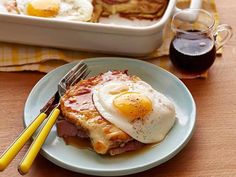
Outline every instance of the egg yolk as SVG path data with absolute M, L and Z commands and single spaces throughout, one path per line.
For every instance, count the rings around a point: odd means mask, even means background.
M 129 121 L 132 121 L 139 118 L 144 118 L 148 113 L 152 111 L 152 103 L 150 99 L 146 96 L 139 93 L 133 92 L 126 92 L 124 93 L 123 93 L 114 98 L 113 103 L 114 107 L 120 111 Z
M 60 0 L 33 0 L 28 4 L 27 9 L 28 16 L 29 15 L 33 16 L 46 17 L 53 17 L 57 15 L 59 11 L 60 5 Z

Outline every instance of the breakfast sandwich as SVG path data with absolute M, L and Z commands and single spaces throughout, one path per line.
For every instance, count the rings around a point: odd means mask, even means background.
M 58 136 L 63 138 L 74 137 L 89 139 L 92 149 L 99 154 L 107 154 L 114 155 L 139 149 L 147 144 L 160 142 L 167 134 L 175 122 L 175 109 L 172 102 L 162 94 L 153 89 L 150 85 L 143 81 L 139 77 L 128 75 L 126 71 L 108 71 L 108 72 L 83 80 L 79 82 L 75 85 L 68 89 L 64 96 L 60 100 L 62 116 L 63 118 L 57 121 L 57 130 Z
M 91 21 L 95 22 L 99 21 L 99 17 L 107 17 L 114 14 L 118 14 L 122 17 L 128 18 L 131 19 L 147 19 L 152 20 L 160 18 L 163 14 L 168 4 L 168 0 L 93 0 L 94 10 L 93 16 L 91 20 Z

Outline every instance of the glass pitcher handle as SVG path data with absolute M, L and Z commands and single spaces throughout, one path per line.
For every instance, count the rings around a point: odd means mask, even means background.
M 215 42 L 216 46 L 216 50 L 218 50 L 223 47 L 224 44 L 232 37 L 233 33 L 232 27 L 226 24 L 222 24 L 218 26 L 217 26 L 215 30 L 213 35 L 214 35 Z M 219 38 L 219 40 L 216 39 Z

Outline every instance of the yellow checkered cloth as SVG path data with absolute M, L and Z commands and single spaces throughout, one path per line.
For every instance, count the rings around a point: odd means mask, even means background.
M 46 73 L 59 66 L 72 61 L 80 59 L 84 59 L 88 58 L 106 56 L 110 56 L 112 55 L 107 55 L 92 53 L 75 51 L 58 49 L 39 47 L 17 44 L 8 43 L 0 42 L 0 71 L 36 71 L 44 72 Z M 163 37 L 164 41 L 161 47 L 148 56 L 140 58 L 155 64 L 171 72 L 176 75 L 180 78 L 186 78 L 207 77 L 207 72 L 201 75 L 197 76 L 184 75 L 178 72 L 172 65 L 168 57 L 169 45 L 173 35 L 170 29 L 170 23 L 167 23 L 165 27 L 164 33 Z M 202 8 L 205 9 L 213 14 L 215 18 L 217 24 L 219 24 L 219 16 L 215 4 L 215 0 L 203 0 Z M 185 8 L 189 7 L 190 0 L 179 0 L 177 4 L 178 8 Z M 223 53 L 221 49 L 218 53 L 219 54 Z M 115 57 L 114 55 L 111 56 Z

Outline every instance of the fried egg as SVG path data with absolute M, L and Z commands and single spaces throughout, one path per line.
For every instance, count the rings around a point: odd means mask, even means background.
M 150 85 L 145 82 L 140 80 L 136 81 L 128 80 L 130 81 L 110 81 L 96 86 L 93 90 L 93 101 L 96 108 L 101 115 L 107 120 L 125 132 L 133 138 L 143 143 L 155 143 L 159 142 L 164 139 L 164 138 L 174 124 L 175 120 L 175 108 L 173 104 L 167 97 L 153 89 Z
M 6 2 L 6 0 L 0 0 L 0 12 L 7 13 L 7 10 L 5 6 Z
M 20 13 L 26 15 L 42 17 L 54 18 L 66 20 L 84 21 L 88 21 L 92 17 L 93 9 L 92 3 L 88 0 L 17 0 L 17 7 Z

